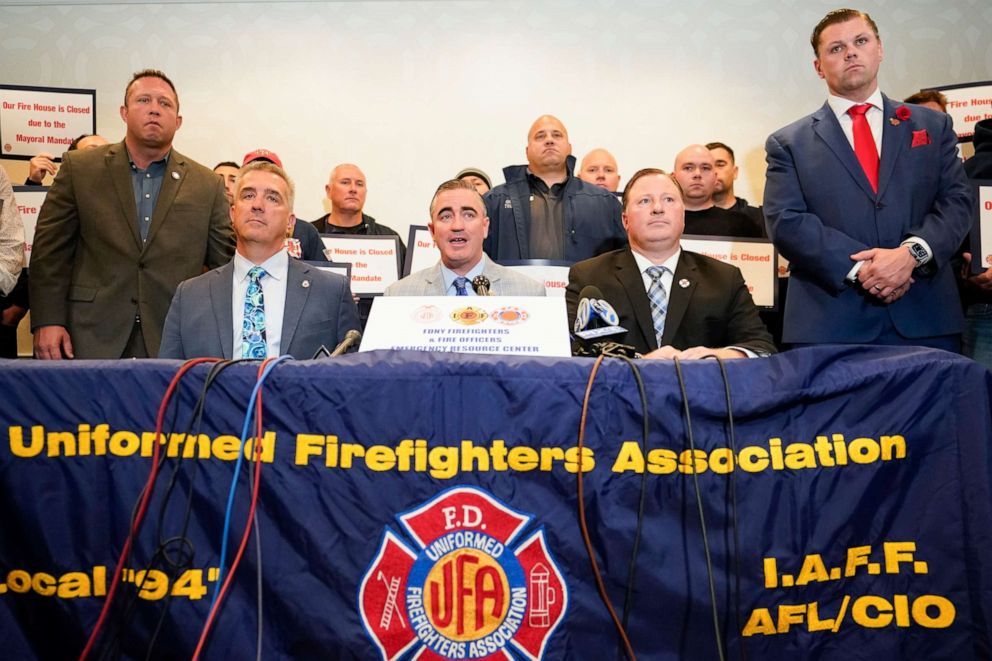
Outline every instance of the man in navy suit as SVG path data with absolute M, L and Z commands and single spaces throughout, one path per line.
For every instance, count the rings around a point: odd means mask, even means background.
M 235 186 L 231 215 L 237 241 L 235 258 L 228 264 L 180 284 L 173 298 L 165 323 L 159 357 L 186 359 L 205 356 L 227 358 L 263 358 L 286 354 L 298 359 L 310 359 L 323 344 L 329 351 L 343 340 L 348 331 L 358 329 L 358 316 L 347 279 L 312 267 L 289 256 L 284 246 L 292 213 L 294 193 L 291 181 L 282 168 L 270 162 L 255 161 L 240 169 Z
M 785 306 L 783 340 L 788 343 L 861 343 L 923 345 L 957 351 L 963 324 L 950 261 L 970 227 L 972 198 L 956 149 L 956 139 L 949 117 L 926 108 L 894 102 L 881 93 L 876 80 L 883 53 L 876 24 L 863 12 L 846 9 L 828 13 L 814 29 L 811 41 L 815 54 L 814 69 L 827 83 L 829 98 L 819 110 L 769 136 L 766 145 L 768 167 L 763 208 L 772 240 L 791 265 L 791 280 Z

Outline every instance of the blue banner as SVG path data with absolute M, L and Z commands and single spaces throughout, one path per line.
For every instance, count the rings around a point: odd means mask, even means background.
M 605 590 L 640 659 L 716 659 L 718 642 L 729 659 L 988 659 L 992 653 L 992 374 L 964 358 L 930 350 L 824 347 L 726 363 L 726 382 L 716 361 L 682 363 L 685 398 L 673 363 L 641 361 L 651 433 L 644 440 L 641 400 L 630 366 L 614 359 L 603 364 L 593 386 L 583 449 L 577 443 L 581 406 L 593 361 L 375 352 L 326 361 L 281 364 L 265 380 L 257 538 L 251 538 L 206 644 L 204 658 L 250 658 L 258 647 L 265 659 L 616 659 L 622 645 L 598 590 L 579 524 L 577 480 L 581 473 L 589 536 Z M 244 531 L 251 493 L 247 459 L 242 460 L 223 562 L 222 533 L 244 418 L 258 366 L 236 365 L 222 371 L 206 394 L 202 424 L 190 420 L 210 366 L 196 366 L 180 383 L 160 440 L 154 435 L 157 406 L 180 363 L 168 361 L 70 362 L 59 364 L 23 361 L 0 366 L 0 648 L 7 659 L 74 658 L 82 650 L 103 603 L 158 441 L 162 466 L 118 595 L 91 659 L 108 651 L 126 658 L 189 658 Z

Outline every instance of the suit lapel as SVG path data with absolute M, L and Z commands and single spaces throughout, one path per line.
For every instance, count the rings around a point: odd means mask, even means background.
M 855 181 L 870 198 L 874 199 L 876 195 L 865 173 L 829 104 L 825 103 L 817 112 L 812 115 L 814 133 L 818 135 L 846 169 Z
M 184 157 L 173 150 L 168 157 L 160 191 L 155 207 L 145 246 L 151 243 L 168 214 L 179 189 L 187 174 L 186 162 Z
M 898 159 L 908 148 L 908 122 L 902 122 L 897 125 L 892 125 L 888 120 L 895 117 L 896 104 L 883 94 L 883 130 L 879 180 L 879 198 L 886 188 L 893 175 Z
M 283 321 L 280 345 L 280 354 L 288 354 L 289 350 L 311 290 L 309 274 L 311 270 L 309 266 L 287 256 L 289 260 L 289 266 L 287 276 L 285 305 L 283 313 Z M 307 286 L 302 285 L 306 282 Z
M 628 249 L 619 255 L 616 265 L 616 277 L 625 291 L 633 312 L 634 317 L 650 348 L 657 348 L 657 341 L 648 297 L 644 287 L 642 275 L 630 250 Z
M 671 287 L 668 293 L 668 305 L 662 342 L 665 346 L 671 344 L 681 324 L 698 281 L 697 271 L 684 249 L 679 258 L 678 264 L 674 273 Z M 683 286 L 684 282 L 688 282 L 688 286 Z
M 123 216 L 112 215 L 117 218 L 124 217 L 127 227 L 125 231 L 129 231 L 132 236 L 139 251 L 143 248 L 137 225 L 137 207 L 134 195 L 134 189 L 131 176 L 130 163 L 125 146 L 122 141 L 108 151 L 105 158 L 105 163 L 117 194 L 123 212 Z
M 233 293 L 233 259 L 230 263 L 213 271 L 213 276 L 210 282 L 210 303 L 214 313 L 216 324 L 216 331 L 218 335 L 223 358 L 232 360 L 233 348 L 233 303 L 232 299 Z
M 443 279 L 441 271 L 440 261 L 424 275 L 423 291 L 422 295 L 432 296 L 442 296 L 446 295 Z
M 494 263 L 483 254 L 482 258 L 483 262 L 482 274 L 490 281 L 489 289 L 490 295 L 496 296 L 503 295 L 502 286 L 499 284 L 501 280 L 501 275 L 493 268 Z

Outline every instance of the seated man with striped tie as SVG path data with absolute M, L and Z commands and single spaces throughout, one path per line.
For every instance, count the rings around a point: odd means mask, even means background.
M 260 359 L 286 354 L 298 359 L 309 359 L 323 346 L 330 350 L 342 341 L 347 333 L 359 327 L 357 312 L 347 279 L 315 268 L 289 257 L 283 243 L 289 231 L 294 199 L 294 186 L 283 169 L 271 162 L 254 161 L 241 168 L 235 186 L 231 215 L 237 243 L 234 259 L 226 265 L 181 283 L 174 296 L 166 320 L 159 357 L 186 359 L 207 356 L 211 357 Z
M 683 193 L 675 178 L 659 169 L 643 169 L 634 174 L 624 190 L 622 220 L 628 236 L 629 246 L 575 264 L 570 270 L 566 296 L 570 328 L 574 321 L 581 291 L 591 285 L 599 289 L 619 315 L 619 325 L 628 331 L 611 339 L 629 345 L 646 358 L 739 358 L 769 355 L 776 351 L 770 335 L 761 320 L 739 269 L 703 255 L 683 250 L 680 246 L 685 214 Z
M 495 263 L 483 253 L 483 242 L 489 232 L 489 220 L 483 200 L 472 183 L 455 178 L 440 185 L 431 201 L 429 229 L 440 253 L 440 261 L 435 265 L 411 274 L 389 286 L 384 293 L 388 296 L 475 296 L 480 282 L 487 281 L 486 294 L 496 296 L 544 296 L 546 292 L 542 283 Z

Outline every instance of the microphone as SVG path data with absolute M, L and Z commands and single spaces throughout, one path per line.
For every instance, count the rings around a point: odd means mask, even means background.
M 490 280 L 484 275 L 478 275 L 472 281 L 472 286 L 478 296 L 490 296 L 489 288 L 490 286 Z
M 619 326 L 619 316 L 611 304 L 604 299 L 601 291 L 595 285 L 588 285 L 582 289 L 573 327 L 574 335 L 584 340 L 588 340 L 605 336 L 626 333 L 627 329 Z
M 359 342 L 362 336 L 361 332 L 353 329 L 347 332 L 344 339 L 339 343 L 331 353 L 329 357 L 334 357 L 339 356 L 346 352 L 353 345 Z
M 580 339 L 575 354 L 581 356 L 593 356 L 606 355 L 610 356 L 625 355 L 629 357 L 637 357 L 634 347 L 609 340 L 597 339 L 612 335 L 624 334 L 628 330 L 619 325 L 619 316 L 611 304 L 603 298 L 602 292 L 595 285 L 588 285 L 582 289 L 573 327 L 573 335 Z

